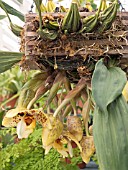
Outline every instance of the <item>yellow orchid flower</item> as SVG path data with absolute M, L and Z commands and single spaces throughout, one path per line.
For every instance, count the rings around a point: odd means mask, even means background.
M 45 154 L 47 154 L 50 150 L 52 148 L 56 149 L 63 157 L 63 158 L 68 157 L 68 153 L 69 153 L 70 157 L 73 157 L 73 151 L 72 147 L 71 142 L 70 142 L 61 135 L 60 138 L 59 138 L 53 142 L 53 143 L 48 146 L 44 147 L 45 151 Z M 67 144 L 67 147 L 64 146 L 64 144 Z
M 6 127 L 15 127 L 19 121 L 20 121 L 22 116 L 24 116 L 24 112 L 27 111 L 26 108 L 21 108 L 17 107 L 17 108 L 9 110 L 4 117 L 3 122 L 2 120 L 2 125 Z
M 68 116 L 67 119 L 67 128 L 70 133 L 79 141 L 82 139 L 83 133 L 82 123 L 81 119 L 77 116 Z
M 72 156 L 73 158 L 73 149 L 71 144 L 71 140 L 67 139 L 67 137 L 65 137 L 62 135 L 61 135 L 58 140 L 54 141 L 56 142 L 62 147 L 57 148 L 57 145 L 53 145 L 54 148 L 58 150 L 57 151 L 64 157 L 67 157 L 69 155 L 67 154 L 68 152 L 71 158 Z M 67 153 L 64 153 L 66 150 Z
M 54 141 L 53 146 L 53 148 L 57 150 L 63 157 L 63 158 L 68 157 L 68 149 L 64 147 L 64 145 L 61 139 L 56 139 L 58 140 Z
M 48 146 L 53 143 L 56 139 L 58 139 L 61 134 L 63 130 L 63 126 L 62 122 L 57 118 L 52 116 L 54 115 L 51 114 L 49 115 L 48 116 L 48 121 L 47 119 L 46 124 L 44 128 L 43 127 L 42 136 L 42 142 L 44 147 Z
M 63 157 L 63 158 L 68 157 L 69 154 L 71 158 L 72 156 L 73 158 L 73 149 L 71 143 L 71 141 L 74 141 L 78 146 L 80 150 L 81 153 L 82 151 L 82 149 L 79 143 L 75 137 L 69 132 L 68 131 L 64 131 L 63 130 L 62 135 L 60 135 L 58 139 L 54 140 L 52 143 L 47 146 L 43 146 L 43 147 L 45 150 L 45 154 L 47 154 L 50 150 L 52 148 L 56 149 Z M 67 146 L 64 145 L 66 144 Z
M 75 142 L 80 150 L 80 152 L 82 152 L 82 148 L 80 144 L 74 135 L 73 135 L 68 131 L 63 131 L 63 133 L 62 134 L 64 138 L 68 139 L 68 141 L 72 142 L 70 141 L 74 141 Z
M 30 110 L 25 110 L 23 107 L 22 109 L 16 108 L 17 109 L 12 109 L 8 111 L 3 119 L 2 124 L 3 126 L 8 127 L 17 127 L 17 134 L 19 139 L 26 138 L 32 133 L 36 125 L 36 121 L 32 114 Z
M 87 163 L 90 161 L 90 157 L 94 154 L 95 150 L 94 141 L 93 136 L 83 136 L 83 137 L 80 143 L 82 147 L 82 149 L 81 156 L 84 162 Z

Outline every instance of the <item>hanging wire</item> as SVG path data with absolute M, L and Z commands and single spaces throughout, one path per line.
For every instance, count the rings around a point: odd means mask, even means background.
M 31 8 L 29 11 L 29 13 L 33 13 L 34 3 L 35 2 L 33 2 L 30 8 Z
M 125 9 L 120 1 L 121 0 L 118 0 L 119 6 L 121 7 L 121 11 L 126 11 L 126 9 Z

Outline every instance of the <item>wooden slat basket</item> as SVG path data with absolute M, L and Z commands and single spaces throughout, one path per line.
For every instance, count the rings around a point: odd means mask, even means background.
M 82 35 L 77 34 L 73 33 L 69 35 L 64 35 L 66 34 L 61 33 L 57 39 L 52 41 L 50 40 L 44 40 L 40 39 L 36 31 L 35 27 L 38 27 L 38 23 L 37 21 L 38 15 L 34 13 L 26 14 L 26 20 L 22 37 L 21 46 L 21 51 L 25 52 L 25 55 L 28 61 L 33 61 L 37 63 L 37 67 L 41 67 L 41 65 L 46 66 L 50 66 L 51 67 L 65 70 L 70 73 L 75 71 L 79 73 L 79 76 L 83 76 L 88 74 L 92 71 L 97 60 L 103 57 L 108 57 L 113 56 L 117 58 L 121 67 L 128 73 L 128 12 L 118 12 L 116 19 L 113 24 L 111 29 L 107 31 L 103 34 L 99 35 L 95 33 L 90 33 Z M 49 15 L 55 18 L 63 18 L 65 14 L 59 13 L 52 13 L 48 14 L 42 14 L 42 16 Z M 92 14 L 92 12 L 80 12 L 81 18 L 85 17 Z M 33 67 L 30 63 L 28 67 Z

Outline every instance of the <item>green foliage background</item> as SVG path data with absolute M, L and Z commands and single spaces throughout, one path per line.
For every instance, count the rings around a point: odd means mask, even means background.
M 75 165 L 69 165 L 65 163 L 60 155 L 56 150 L 52 149 L 51 150 L 47 155 L 44 154 L 44 150 L 42 147 L 41 135 L 42 133 L 42 128 L 38 128 L 26 139 L 22 139 L 20 142 L 15 144 L 13 141 L 14 139 L 13 140 L 9 140 L 10 142 L 5 147 L 4 140 L 3 140 L 2 141 L 1 145 L 0 158 L 1 158 L 0 162 L 2 170 L 47 170 L 78 170 L 78 167 Z M 2 139 L 4 139 L 4 136 L 7 140 L 7 135 L 10 134 L 11 134 L 16 137 L 15 134 L 15 130 L 14 128 L 11 130 L 2 130 L 0 131 L 2 138 Z

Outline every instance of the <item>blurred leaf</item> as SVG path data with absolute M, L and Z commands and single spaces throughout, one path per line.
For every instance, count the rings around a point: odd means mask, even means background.
M 2 2 L 4 6 L 4 7 L 9 14 L 16 16 L 21 20 L 24 22 L 24 15 L 19 11 L 18 11 L 3 1 Z M 4 10 L 2 6 L 0 6 L 3 10 Z
M 7 15 L 0 15 L 0 20 L 4 19 L 6 16 Z
M 23 0 L 16 0 L 20 3 L 23 4 Z
M 23 56 L 23 53 L 17 52 L 12 52 L 0 51 L 0 73 L 1 73 L 11 68 L 12 66 L 20 61 L 22 56 Z
M 84 104 L 82 110 L 82 115 L 85 128 L 87 136 L 88 134 L 89 136 L 88 127 L 89 114 L 91 107 L 91 101 L 89 97 L 88 98 L 87 100 Z
M 79 1 L 81 5 L 84 1 L 85 0 L 79 0 Z
M 94 11 L 95 10 L 97 9 L 97 5 L 96 4 L 92 2 L 91 5 Z
M 4 113 L 5 112 L 0 110 L 0 127 L 1 127 L 4 114 Z
M 122 92 L 123 95 L 126 101 L 128 102 L 128 80 Z
M 86 0 L 86 3 L 93 3 L 95 1 L 93 0 Z

